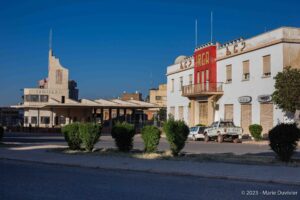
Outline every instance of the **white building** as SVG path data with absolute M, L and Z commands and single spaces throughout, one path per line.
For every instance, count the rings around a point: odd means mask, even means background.
M 214 121 L 222 119 L 233 120 L 236 125 L 243 127 L 244 133 L 248 134 L 248 125 L 256 123 L 262 125 L 265 133 L 279 122 L 284 122 L 290 118 L 272 103 L 271 95 L 274 91 L 274 86 L 275 82 L 274 77 L 278 72 L 283 71 L 284 67 L 289 66 L 296 68 L 300 68 L 300 28 L 283 27 L 256 36 L 245 40 L 241 39 L 237 40 L 221 45 L 217 43 L 216 56 L 211 56 L 214 44 L 210 44 L 195 50 L 194 58 L 196 65 L 192 68 L 180 70 L 180 63 L 169 67 L 167 71 L 168 91 L 168 113 L 173 113 L 173 108 L 175 108 L 175 118 L 180 119 L 178 110 L 180 106 L 186 106 L 190 109 L 184 110 L 184 120 L 191 126 L 203 122 L 208 125 Z M 181 77 L 183 77 L 183 88 L 179 89 Z M 187 80 L 190 76 L 196 79 L 192 83 Z M 208 61 L 204 61 L 206 53 L 209 56 Z
M 189 123 L 189 114 L 190 102 L 188 98 L 182 96 L 182 86 L 191 84 L 193 83 L 194 69 L 194 58 L 185 56 L 178 56 L 175 60 L 174 64 L 169 66 L 167 69 L 167 113 L 173 115 L 175 119 L 179 120 L 179 119 L 183 120 L 187 123 Z
M 217 111 L 216 118 L 232 119 L 235 123 L 243 128 L 245 133 L 248 133 L 248 126 L 252 124 L 261 124 L 263 127 L 263 132 L 266 133 L 279 122 L 284 122 L 287 118 L 285 114 L 272 103 L 272 99 L 270 95 L 274 92 L 274 86 L 275 82 L 274 77 L 279 72 L 283 71 L 284 67 L 289 66 L 300 68 L 300 28 L 293 28 L 283 27 L 256 36 L 245 40 L 235 41 L 228 45 L 223 45 L 218 48 L 217 53 L 217 78 L 218 82 L 223 82 L 223 95 L 218 102 L 219 106 L 219 111 Z

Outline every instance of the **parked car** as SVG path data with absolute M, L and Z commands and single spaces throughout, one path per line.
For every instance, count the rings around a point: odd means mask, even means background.
M 216 140 L 220 143 L 222 143 L 224 141 L 232 141 L 235 143 L 241 142 L 241 140 L 243 129 L 240 127 L 235 126 L 233 122 L 231 121 L 216 121 L 211 124 L 211 126 L 207 127 L 204 131 L 203 137 L 204 135 L 204 141 L 207 142 L 210 140 Z
M 204 126 L 193 126 L 195 127 L 191 127 L 190 130 L 188 137 L 190 139 L 195 141 L 200 139 L 204 139 L 204 135 L 203 134 L 206 127 Z

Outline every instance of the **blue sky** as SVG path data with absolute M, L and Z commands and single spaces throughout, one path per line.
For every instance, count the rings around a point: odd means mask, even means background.
M 241 37 L 249 37 L 282 26 L 291 26 L 300 27 L 300 2 L 288 0 L 282 1 L 255 0 L 247 1 L 235 1 L 157 0 L 131 0 L 127 1 L 105 0 L 101 1 L 91 0 L 82 1 L 78 0 L 26 1 L 2 1 L 0 5 L 0 98 L 0 105 L 10 105 L 20 102 L 21 89 L 25 87 L 36 87 L 38 80 L 47 77 L 49 29 L 53 28 L 53 44 L 54 54 L 60 58 L 61 64 L 70 70 L 70 78 L 77 81 L 81 98 L 106 98 L 117 97 L 124 91 L 130 92 L 141 91 L 145 96 L 150 88 L 166 81 L 166 67 L 171 64 L 178 55 L 192 55 L 195 43 L 195 19 L 198 19 L 198 44 L 207 43 L 210 39 L 210 12 L 214 11 L 214 41 L 224 42 Z

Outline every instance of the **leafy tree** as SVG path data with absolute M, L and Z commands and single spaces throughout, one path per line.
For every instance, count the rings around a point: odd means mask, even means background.
M 294 112 L 299 109 L 300 109 L 300 69 L 290 68 L 292 67 L 287 67 L 282 71 L 284 72 L 279 72 L 274 78 L 276 81 L 275 86 L 275 90 L 272 96 L 273 102 L 281 109 L 286 112 L 296 113 Z

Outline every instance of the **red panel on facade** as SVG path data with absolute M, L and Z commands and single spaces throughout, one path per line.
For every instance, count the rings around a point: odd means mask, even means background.
M 208 83 L 216 83 L 216 48 L 215 44 L 210 46 L 206 47 L 195 51 L 194 54 L 195 67 L 194 68 L 194 84 L 210 82 Z

